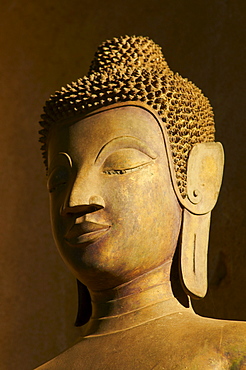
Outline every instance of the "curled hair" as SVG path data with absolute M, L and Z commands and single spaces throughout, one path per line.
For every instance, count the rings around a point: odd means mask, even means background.
M 198 88 L 191 82 L 183 78 L 177 73 L 173 73 L 168 66 L 164 58 L 160 47 L 147 37 L 125 36 L 106 41 L 98 48 L 87 75 L 63 87 L 53 95 L 46 103 L 40 124 L 44 128 L 40 131 L 44 161 L 47 168 L 47 139 L 50 127 L 55 123 L 61 122 L 73 117 L 78 119 L 92 111 L 118 102 L 139 101 L 154 110 L 161 120 L 162 124 L 168 135 L 171 149 L 178 187 L 182 196 L 186 197 L 187 161 L 190 151 L 196 143 L 214 141 L 214 127 L 213 112 L 208 100 Z

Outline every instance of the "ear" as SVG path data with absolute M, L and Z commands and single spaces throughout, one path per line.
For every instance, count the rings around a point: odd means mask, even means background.
M 210 142 L 208 143 L 200 143 L 195 145 L 190 152 L 187 165 L 187 197 L 184 205 L 186 209 L 196 214 L 204 214 L 210 212 L 214 207 L 216 203 L 221 185 L 222 181 L 224 162 L 224 151 L 221 143 Z
M 210 219 L 211 211 L 215 205 L 217 200 L 222 180 L 224 159 L 223 146 L 219 143 L 204 143 L 195 145 L 191 151 L 188 161 L 187 174 L 187 197 L 182 203 L 184 207 L 181 246 L 181 274 L 184 287 L 188 294 L 196 298 L 204 297 L 207 291 L 207 255 L 209 235 Z
M 195 215 L 184 209 L 182 230 L 181 249 L 181 280 L 185 291 L 194 298 L 201 298 L 205 296 L 207 291 L 207 257 L 209 234 L 210 218 L 211 212 L 204 215 Z

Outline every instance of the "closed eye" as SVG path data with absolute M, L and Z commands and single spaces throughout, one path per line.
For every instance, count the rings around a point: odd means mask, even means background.
M 107 170 L 103 171 L 103 173 L 111 175 L 121 175 L 129 172 L 133 172 L 137 170 L 150 164 L 150 161 L 149 163 L 141 164 L 143 165 L 138 165 L 138 166 L 126 169 L 114 170 Z
M 154 160 L 148 156 L 148 155 L 137 149 L 133 148 L 124 148 L 116 151 L 109 155 L 106 159 L 103 164 L 103 173 L 110 175 L 120 175 L 131 172 L 135 171 L 149 164 Z
M 68 180 L 68 171 L 66 167 L 62 166 L 58 166 L 57 168 L 56 166 L 49 176 L 47 183 L 48 192 L 53 193 L 57 190 L 62 186 L 67 184 Z

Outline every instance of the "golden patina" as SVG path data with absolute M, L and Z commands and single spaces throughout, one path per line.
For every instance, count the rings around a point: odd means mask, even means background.
M 214 127 L 212 111 L 207 99 L 195 85 L 170 70 L 163 57 L 159 47 L 147 38 L 126 36 L 106 42 L 98 49 L 88 75 L 58 92 L 46 103 L 41 132 L 50 196 L 52 228 L 57 247 L 63 259 L 78 280 L 79 304 L 77 325 L 82 325 L 82 336 L 75 345 L 37 369 L 142 369 L 246 369 L 246 323 L 210 319 L 197 316 L 190 305 L 189 296 L 204 297 L 207 289 L 207 250 L 211 211 L 216 203 L 222 179 L 224 157 L 222 144 L 214 142 Z

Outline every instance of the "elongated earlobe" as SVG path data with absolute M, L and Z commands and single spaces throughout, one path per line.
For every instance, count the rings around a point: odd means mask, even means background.
M 186 292 L 191 296 L 195 298 L 200 298 L 204 297 L 207 291 L 207 257 L 209 234 L 211 211 L 215 205 L 217 200 L 222 180 L 224 157 L 223 148 L 220 143 L 204 143 L 200 144 L 196 144 L 191 151 L 188 161 L 187 174 L 187 197 L 181 201 L 184 208 L 183 215 L 180 259 L 181 281 Z
M 207 256 L 209 235 L 210 217 L 212 212 L 202 215 L 191 214 L 188 210 L 184 209 L 181 243 L 181 271 L 182 281 L 185 291 L 194 298 L 201 298 L 205 296 L 207 291 Z

